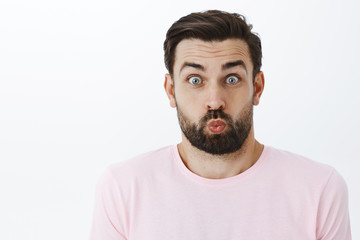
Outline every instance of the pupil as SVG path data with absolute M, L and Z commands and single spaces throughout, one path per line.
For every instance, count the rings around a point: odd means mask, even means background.
M 237 80 L 233 77 L 230 77 L 229 80 L 230 83 L 233 83 Z

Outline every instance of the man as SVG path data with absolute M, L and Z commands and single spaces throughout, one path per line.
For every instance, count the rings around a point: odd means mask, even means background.
M 176 108 L 182 133 L 182 142 L 175 146 L 169 146 L 109 167 L 98 184 L 91 239 L 96 240 L 168 240 L 172 239 L 191 240 L 208 239 L 285 240 L 346 240 L 351 239 L 347 200 L 347 189 L 344 180 L 332 167 L 312 161 L 301 156 L 260 144 L 254 137 L 253 106 L 258 105 L 264 88 L 264 74 L 260 71 L 262 54 L 260 39 L 246 22 L 243 16 L 219 11 L 208 11 L 188 15 L 175 22 L 168 31 L 164 45 L 166 66 L 169 72 L 165 78 L 165 88 L 171 107 Z

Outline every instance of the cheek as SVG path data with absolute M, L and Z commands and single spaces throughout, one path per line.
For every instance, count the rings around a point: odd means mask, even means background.
M 240 112 L 246 107 L 250 104 L 248 103 L 252 104 L 253 102 L 253 92 L 248 90 L 243 90 L 245 91 L 241 91 L 234 94 L 233 94 L 228 93 L 226 102 L 227 104 L 227 110 L 234 116 Z
M 175 89 L 175 94 L 176 102 L 180 105 L 184 106 L 191 107 L 197 106 L 201 104 L 201 96 L 197 92 L 193 91 L 190 89 L 186 89 L 185 87 L 181 86 L 176 86 Z
M 202 109 L 204 109 L 202 106 L 201 98 L 199 94 L 194 96 L 188 92 L 186 93 L 179 90 L 175 90 L 175 94 L 176 104 L 177 108 L 181 110 L 191 121 L 197 121 L 207 113 Z

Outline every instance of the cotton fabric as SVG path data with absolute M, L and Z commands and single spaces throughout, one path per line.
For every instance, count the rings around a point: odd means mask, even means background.
M 133 159 L 108 166 L 97 186 L 93 222 L 90 236 L 92 240 L 215 240 L 350 240 L 351 236 L 348 209 L 348 196 L 346 184 L 341 176 L 330 166 L 313 161 L 299 155 L 266 146 L 257 162 L 247 170 L 235 176 L 223 179 L 207 179 L 193 173 L 182 163 L 176 144 L 144 154 Z

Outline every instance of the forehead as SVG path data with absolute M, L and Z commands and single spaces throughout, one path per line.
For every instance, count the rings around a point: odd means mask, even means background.
M 210 42 L 197 39 L 185 39 L 180 42 L 176 48 L 175 53 L 174 72 L 179 71 L 180 66 L 185 62 L 196 62 L 200 63 L 204 65 L 214 63 L 224 63 L 224 62 L 241 60 L 252 69 L 252 64 L 250 56 L 249 49 L 247 44 L 244 40 L 238 39 L 227 39 L 223 41 L 214 41 Z

